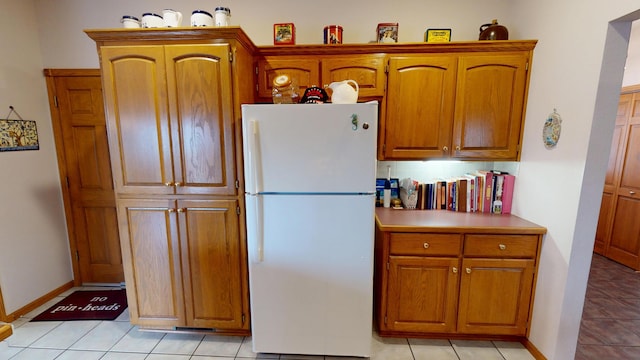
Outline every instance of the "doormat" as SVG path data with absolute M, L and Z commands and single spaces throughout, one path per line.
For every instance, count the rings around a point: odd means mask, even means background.
M 114 320 L 127 308 L 126 293 L 123 288 L 118 290 L 80 291 L 76 291 L 35 317 L 30 321 L 62 321 L 85 320 Z

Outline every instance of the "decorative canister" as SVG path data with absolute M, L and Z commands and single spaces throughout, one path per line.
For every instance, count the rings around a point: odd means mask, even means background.
M 324 44 L 342 44 L 342 40 L 343 30 L 342 26 L 336 25 L 329 25 L 324 27 Z
M 123 17 L 122 15 L 121 24 L 122 22 L 124 28 L 140 28 L 141 24 L 138 18 L 134 16 L 124 15 Z
M 228 26 L 230 22 L 230 9 L 225 7 L 216 7 L 215 10 L 214 16 L 215 22 L 215 26 Z

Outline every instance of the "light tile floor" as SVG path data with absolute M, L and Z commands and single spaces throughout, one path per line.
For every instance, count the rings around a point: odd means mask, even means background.
M 251 337 L 237 337 L 216 335 L 169 333 L 139 331 L 137 327 L 130 325 L 127 310 L 114 321 L 28 322 L 35 316 L 79 288 L 74 288 L 62 294 L 14 322 L 14 334 L 0 343 L 0 360 L 53 360 L 200 360 L 258 359 L 321 360 L 336 360 L 363 359 L 344 357 L 266 354 L 256 354 L 251 351 Z M 518 342 L 386 338 L 382 338 L 373 333 L 371 360 L 531 360 L 535 358 Z

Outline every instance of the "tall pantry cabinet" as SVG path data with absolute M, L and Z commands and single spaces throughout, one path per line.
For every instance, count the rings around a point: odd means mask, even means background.
M 108 132 L 128 302 L 132 323 L 144 328 L 166 329 L 187 328 L 209 328 L 232 333 L 248 333 L 249 325 L 247 270 L 242 197 L 243 193 L 241 144 L 240 103 L 253 103 L 252 73 L 254 45 L 239 27 L 215 28 L 86 30 L 87 34 L 97 43 L 102 73 Z

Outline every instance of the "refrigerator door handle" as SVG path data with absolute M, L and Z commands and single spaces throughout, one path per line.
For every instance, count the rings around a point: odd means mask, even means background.
M 249 197 L 252 199 L 252 204 L 254 208 L 253 227 L 255 230 L 254 242 L 252 252 L 252 259 L 253 263 L 260 263 L 264 261 L 264 224 L 263 199 L 261 195 L 253 195 Z
M 260 146 L 258 125 L 258 121 L 254 120 L 250 120 L 249 125 L 250 134 L 249 139 L 248 153 L 250 174 L 250 181 L 248 182 L 251 186 L 250 193 L 257 194 L 261 192 L 261 168 L 260 163 L 261 159 L 260 152 Z

